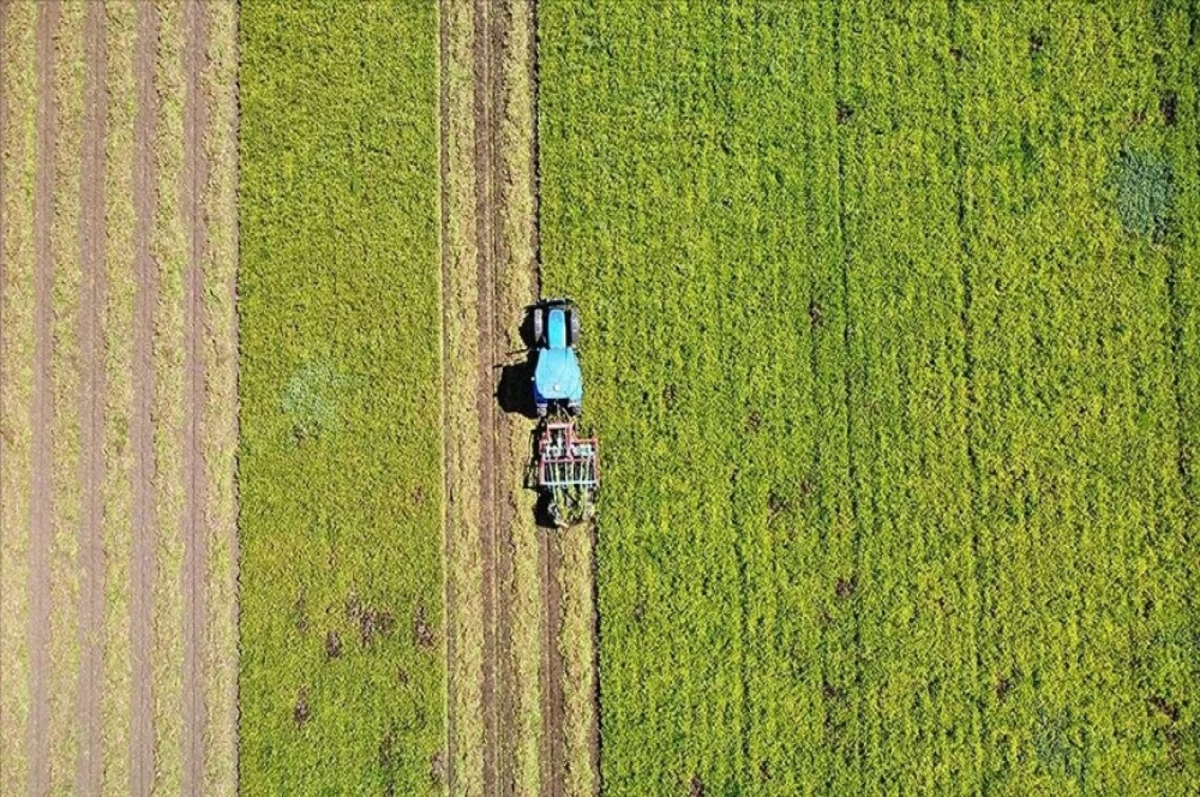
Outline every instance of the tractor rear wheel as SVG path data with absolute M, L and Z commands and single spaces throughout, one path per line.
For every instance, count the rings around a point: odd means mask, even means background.
M 575 347 L 579 346 L 580 338 L 581 324 L 578 309 L 572 308 L 569 312 L 569 322 L 570 338 L 568 342 L 570 346 Z
M 544 330 L 543 310 L 539 307 L 534 309 L 533 314 L 533 342 L 534 348 L 541 347 Z

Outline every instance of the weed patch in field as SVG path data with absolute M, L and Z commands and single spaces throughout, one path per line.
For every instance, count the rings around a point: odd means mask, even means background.
M 1116 191 L 1116 208 L 1124 228 L 1130 232 L 1159 239 L 1166 233 L 1169 220 L 1171 197 L 1171 167 L 1164 157 L 1140 150 L 1123 149 L 1114 162 L 1113 168 Z

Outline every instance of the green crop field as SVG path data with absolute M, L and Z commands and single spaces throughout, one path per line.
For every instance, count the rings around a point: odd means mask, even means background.
M 547 294 L 571 293 L 587 312 L 583 362 L 590 393 L 588 414 L 604 437 L 605 482 L 598 531 L 602 777 L 608 793 L 1001 793 L 1190 793 L 1200 788 L 1200 659 L 1194 449 L 1200 429 L 1200 269 L 1196 9 L 1185 3 L 807 3 L 663 4 L 652 13 L 628 3 L 543 0 L 539 6 L 543 277 Z
M 241 574 L 240 777 L 244 793 L 422 793 L 432 790 L 444 739 L 444 667 L 441 542 L 440 327 L 437 221 L 437 21 L 435 4 L 245 3 L 241 6 L 241 436 Z

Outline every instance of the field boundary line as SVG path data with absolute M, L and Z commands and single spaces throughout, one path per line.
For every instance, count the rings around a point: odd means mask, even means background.
M 454 0 L 438 0 L 438 132 L 439 188 L 438 195 L 441 328 L 440 341 L 442 437 L 442 521 L 444 565 L 443 569 L 445 648 L 445 677 L 444 681 L 446 714 L 445 743 L 447 794 L 456 794 L 457 759 L 456 754 L 456 644 L 457 624 L 454 564 L 455 560 L 454 533 L 451 527 L 450 503 L 452 491 L 451 468 L 452 444 L 447 429 L 450 417 L 449 336 L 449 308 L 453 259 L 449 243 L 450 229 L 449 172 L 449 80 L 450 56 L 448 6 Z

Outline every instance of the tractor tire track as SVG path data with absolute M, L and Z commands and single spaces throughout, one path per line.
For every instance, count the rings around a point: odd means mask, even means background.
M 564 754 L 565 738 L 564 723 L 565 703 L 564 680 L 564 663 L 558 640 L 563 621 L 561 586 L 558 577 L 562 560 L 560 542 L 552 530 L 538 529 L 541 540 L 542 580 L 542 591 L 545 603 L 545 613 L 542 625 L 545 675 L 542 693 L 546 777 L 543 791 L 552 797 L 563 794 L 565 781 Z
M 203 262 L 208 244 L 206 220 L 201 206 L 202 190 L 208 179 L 209 167 L 202 137 L 209 117 L 205 96 L 200 87 L 208 34 L 204 12 L 198 0 L 188 0 L 184 12 L 185 39 L 183 56 L 185 75 L 184 120 L 184 160 L 181 205 L 189 238 L 184 276 L 184 365 L 185 393 L 183 434 L 184 490 L 184 569 L 183 580 L 184 604 L 184 752 L 183 793 L 200 795 L 205 785 L 205 746 L 207 710 L 202 652 L 206 647 L 207 610 L 208 532 L 205 521 L 206 484 L 204 458 L 201 449 L 205 383 L 203 342 L 205 334 L 203 279 Z
M 131 790 L 136 796 L 149 794 L 153 785 L 155 766 L 151 648 L 153 644 L 153 589 L 156 573 L 154 553 L 158 526 L 155 510 L 154 392 L 155 377 L 153 343 L 159 288 L 158 270 L 151 249 L 156 203 L 154 156 L 153 150 L 157 100 L 154 82 L 159 22 L 155 5 L 141 2 L 137 7 L 134 65 L 137 104 L 134 129 L 134 263 L 137 283 L 134 312 L 133 371 L 134 406 L 130 426 L 130 440 L 134 458 L 133 492 L 133 585 L 131 635 L 133 667 L 133 691 L 131 749 Z
M 543 791 L 552 797 L 563 795 L 566 781 L 566 753 L 564 659 L 558 641 L 564 622 L 561 584 L 558 577 L 562 567 L 561 540 L 549 530 L 540 529 L 542 553 L 542 592 L 546 606 L 543 621 L 544 680 L 542 692 L 543 737 L 546 774 Z M 537 55 L 537 2 L 532 3 L 533 30 L 527 62 L 533 94 L 534 112 L 530 143 L 532 149 L 533 209 L 532 230 L 535 278 L 539 297 L 541 295 L 540 174 L 537 117 L 538 78 Z
M 508 602 L 502 600 L 500 492 L 498 479 L 503 467 L 498 458 L 498 425 L 493 386 L 496 357 L 496 292 L 498 243 L 497 224 L 502 218 L 497 189 L 495 143 L 500 133 L 495 105 L 494 4 L 488 0 L 474 0 L 472 55 L 474 135 L 474 162 L 476 183 L 477 325 L 479 359 L 476 386 L 476 404 L 480 425 L 479 501 L 484 629 L 484 655 L 482 679 L 482 699 L 484 720 L 483 783 L 487 795 L 508 795 L 511 784 L 502 771 L 511 748 L 506 695 L 507 660 L 504 615 Z
M 107 300 L 107 276 L 105 266 L 105 152 L 107 101 L 106 18 L 102 4 L 92 3 L 87 6 L 85 21 L 85 112 L 81 152 L 79 242 L 79 254 L 82 273 L 78 337 L 80 342 L 82 373 L 79 411 L 81 435 L 80 481 L 83 497 L 79 542 L 83 572 L 79 612 L 80 663 L 76 722 L 81 737 L 74 789 L 80 794 L 98 794 L 101 788 L 103 741 L 101 732 L 100 695 L 104 671 L 105 567 L 103 540 L 103 492 L 105 481 L 105 409 L 106 381 L 103 316 Z
M 565 661 L 558 643 L 564 623 L 562 585 L 559 579 L 563 560 L 561 541 L 551 530 L 539 529 L 541 588 L 544 610 L 541 622 L 542 638 L 541 693 L 543 777 L 543 793 L 555 797 L 565 793 L 567 744 L 565 714 L 566 694 L 564 682 Z M 532 94 L 532 129 L 528 131 L 531 171 L 532 217 L 529 222 L 532 253 L 533 283 L 536 287 L 535 300 L 541 296 L 540 171 L 537 112 L 539 87 L 538 54 L 538 13 L 536 0 L 531 0 L 529 10 L 531 26 L 527 52 L 520 57 L 528 73 L 527 77 Z M 598 737 L 593 758 L 598 758 Z
M 35 285 L 31 487 L 30 500 L 29 638 L 31 711 L 29 725 L 30 792 L 34 794 L 47 794 L 50 785 L 49 732 L 50 709 L 49 676 L 50 579 L 49 558 L 52 536 L 52 441 L 53 403 L 51 366 L 53 338 L 53 255 L 51 243 L 58 110 L 54 90 L 54 63 L 55 39 L 61 13 L 57 0 L 39 5 L 36 36 L 36 58 L 38 97 L 34 225 Z

